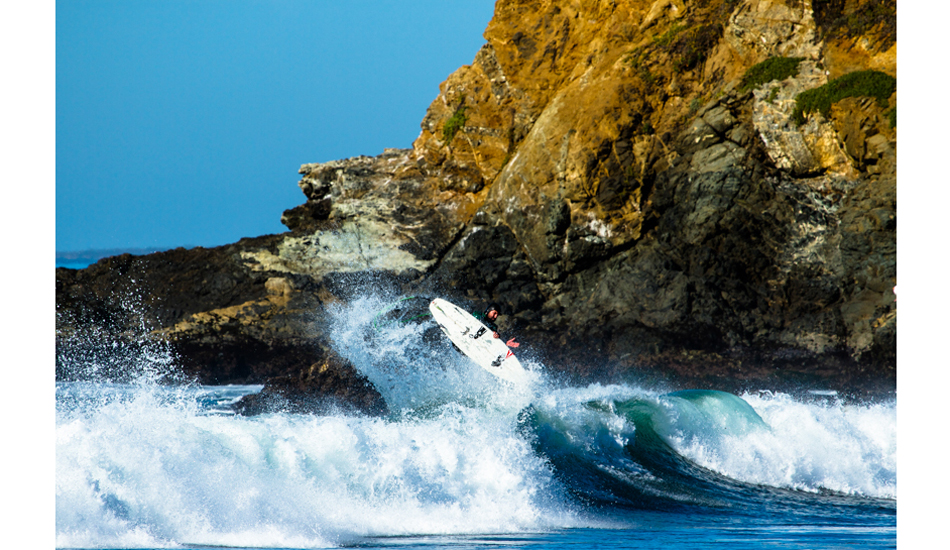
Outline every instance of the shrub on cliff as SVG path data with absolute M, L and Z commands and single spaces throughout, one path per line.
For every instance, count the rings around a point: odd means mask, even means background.
M 445 144 L 449 144 L 452 140 L 457 132 L 463 128 L 467 118 L 465 112 L 466 108 L 464 105 L 460 105 L 450 118 L 443 124 L 443 136 Z
M 848 97 L 874 97 L 882 107 L 887 107 L 889 98 L 896 89 L 896 78 L 880 71 L 872 70 L 865 70 L 847 74 L 835 79 L 820 87 L 802 92 L 796 96 L 796 105 L 791 118 L 796 125 L 804 122 L 807 114 L 819 111 L 823 116 L 828 117 L 830 113 L 831 105 L 836 102 Z
M 740 88 L 740 92 L 744 92 L 750 89 L 756 88 L 766 83 L 776 80 L 783 80 L 797 75 L 799 71 L 799 64 L 805 59 L 801 57 L 772 57 L 761 62 L 749 68 L 742 77 Z
M 652 42 L 656 45 L 665 48 L 670 45 L 679 33 L 687 29 L 686 25 L 682 23 L 677 23 L 664 33 L 653 37 Z

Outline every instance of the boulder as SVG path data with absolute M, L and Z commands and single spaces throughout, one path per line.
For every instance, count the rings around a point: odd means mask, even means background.
M 365 377 L 358 374 L 353 367 L 337 357 L 332 357 L 320 363 L 316 363 L 294 374 L 279 375 L 269 378 L 260 392 L 244 396 L 231 407 L 235 412 L 247 416 L 280 412 L 296 414 L 321 414 L 336 411 L 352 414 L 363 414 L 377 416 L 388 413 L 388 408 L 382 397 Z

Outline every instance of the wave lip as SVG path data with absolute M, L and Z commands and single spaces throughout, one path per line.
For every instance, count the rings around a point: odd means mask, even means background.
M 576 497 L 595 506 L 668 510 L 684 506 L 715 509 L 730 508 L 765 508 L 793 512 L 805 502 L 816 510 L 839 515 L 845 512 L 829 512 L 828 506 L 865 507 L 894 510 L 896 489 L 896 412 L 893 403 L 863 406 L 800 403 L 782 394 L 768 398 L 736 395 L 708 390 L 689 390 L 660 395 L 645 393 L 632 396 L 606 387 L 594 398 L 588 393 L 564 391 L 557 397 L 533 406 L 522 418 L 523 429 L 532 437 L 537 452 L 552 462 L 557 476 Z
M 564 528 L 636 523 L 644 510 L 684 512 L 676 518 L 723 512 L 734 518 L 766 518 L 775 524 L 856 525 L 891 529 L 896 508 L 896 402 L 849 406 L 828 395 L 819 402 L 800 402 L 785 394 L 735 395 L 703 389 L 661 393 L 626 384 L 562 387 L 547 379 L 540 365 L 533 365 L 534 384 L 519 388 L 499 380 L 448 347 L 441 349 L 427 341 L 424 323 L 391 324 L 378 331 L 371 326 L 381 301 L 369 298 L 334 313 L 333 345 L 379 388 L 393 412 L 382 418 L 343 414 L 306 415 L 275 413 L 249 417 L 235 416 L 227 405 L 261 387 L 208 387 L 175 383 L 175 356 L 146 346 L 133 349 L 79 381 L 56 384 L 56 528 L 59 547 L 268 546 L 294 547 L 357 545 L 374 538 L 540 532 Z M 76 362 L 83 372 L 87 365 L 82 355 Z

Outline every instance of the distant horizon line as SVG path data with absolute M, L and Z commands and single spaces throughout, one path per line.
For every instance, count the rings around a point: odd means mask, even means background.
M 70 260 L 92 258 L 101 258 L 119 255 L 126 253 L 137 255 L 141 255 L 170 250 L 178 248 L 194 248 L 198 245 L 177 245 L 173 246 L 145 247 L 96 248 L 68 251 L 56 251 L 56 260 Z

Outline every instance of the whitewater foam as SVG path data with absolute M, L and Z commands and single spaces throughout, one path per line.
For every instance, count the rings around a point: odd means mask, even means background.
M 429 418 L 395 422 L 369 417 L 269 415 L 253 418 L 204 414 L 193 397 L 170 399 L 163 388 L 126 387 L 126 398 L 92 402 L 57 412 L 57 546 L 165 546 L 173 543 L 296 547 L 338 545 L 366 536 L 527 531 L 574 524 L 567 507 L 562 505 L 546 464 L 517 433 L 514 419 L 494 411 L 451 404 Z
M 372 321 L 377 313 L 393 301 L 392 297 L 364 296 L 348 304 L 329 308 L 332 320 L 330 329 L 331 341 L 335 351 L 352 362 L 357 369 L 371 381 L 384 398 L 390 410 L 404 412 L 419 411 L 449 403 L 461 403 L 478 407 L 500 407 L 514 414 L 532 401 L 544 383 L 538 363 L 526 359 L 523 364 L 529 373 L 529 384 L 517 386 L 503 382 L 448 346 L 447 339 L 440 345 L 436 342 L 426 342 L 426 329 L 438 331 L 433 323 L 423 324 L 412 323 L 388 325 L 381 330 L 374 329 Z M 438 332 L 436 340 L 445 338 Z
M 752 406 L 770 428 L 737 434 L 720 432 L 711 437 L 700 437 L 694 433 L 684 432 L 670 438 L 670 443 L 681 453 L 696 463 L 732 478 L 751 483 L 816 492 L 828 490 L 846 494 L 896 499 L 896 402 L 872 404 L 847 404 L 839 401 L 823 402 L 801 402 L 786 394 L 773 394 L 746 394 L 741 397 Z
M 661 479 L 628 451 L 639 443 L 634 419 L 621 411 L 647 411 L 665 442 L 687 460 L 739 482 L 817 492 L 828 490 L 862 496 L 894 498 L 896 494 L 896 404 L 848 405 L 838 402 L 802 402 L 784 394 L 730 396 L 710 391 L 691 401 L 688 394 L 665 394 L 626 384 L 567 387 L 548 380 L 540 366 L 531 364 L 535 383 L 517 388 L 490 375 L 456 352 L 437 352 L 422 343 L 424 325 L 404 325 L 367 333 L 373 314 L 384 306 L 387 299 L 369 297 L 332 311 L 331 344 L 379 389 L 393 413 L 385 418 L 338 414 L 235 416 L 227 405 L 261 387 L 203 387 L 195 384 L 165 385 L 174 357 L 145 349 L 139 358 L 123 354 L 134 375 L 131 383 L 63 382 L 57 384 L 56 439 L 56 543 L 58 547 L 172 547 L 177 545 L 319 547 L 359 544 L 368 537 L 541 532 L 560 528 L 602 525 L 605 520 L 573 499 L 570 479 L 560 478 L 550 457 L 536 447 L 539 431 L 553 433 L 586 468 L 664 495 Z

